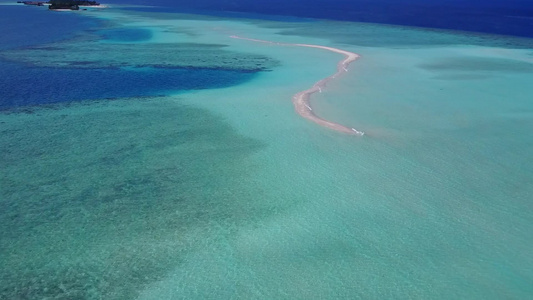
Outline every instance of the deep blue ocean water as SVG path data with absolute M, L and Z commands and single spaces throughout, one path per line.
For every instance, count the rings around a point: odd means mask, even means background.
M 5 49 L 9 49 L 40 44 L 53 42 L 73 37 L 77 32 L 97 26 L 99 22 L 93 18 L 80 17 L 79 15 L 67 14 L 57 14 L 52 12 L 48 12 L 46 9 L 26 6 L 0 6 L 0 50 Z
M 127 42 L 133 42 L 144 41 L 148 40 L 152 37 L 152 33 L 148 30 L 139 28 L 116 28 L 112 29 L 99 30 L 98 34 L 104 39 L 107 40 Z
M 154 68 L 122 69 L 88 69 L 32 67 L 14 63 L 0 62 L 0 89 L 2 93 L 0 97 L 0 110 L 20 106 L 110 98 L 161 95 L 182 90 L 189 90 L 211 88 L 236 84 L 250 78 L 253 74 L 236 71 L 201 69 L 168 69 Z
M 21 63 L 0 60 L 0 110 L 23 106 L 87 100 L 143 96 L 158 96 L 188 90 L 205 89 L 235 85 L 251 79 L 255 74 L 236 70 L 181 68 L 124 68 L 92 69 L 83 67 L 57 68 L 39 67 Z M 150 39 L 151 34 L 150 30 L 135 28 L 120 28 L 102 29 L 102 22 L 97 19 L 78 14 L 49 12 L 46 8 L 22 6 L 0 6 L 0 50 L 16 49 L 55 42 L 72 38 L 84 30 L 93 30 L 103 41 L 136 42 Z
M 169 11 L 194 9 L 203 10 L 240 12 L 330 19 L 403 25 L 461 30 L 528 37 L 533 37 L 533 1 L 523 0 L 497 0 L 487 1 L 473 0 L 469 1 L 449 0 L 345 0 L 257 0 L 253 1 L 245 0 L 225 1 L 203 0 L 192 1 L 174 0 L 108 0 L 109 3 L 130 3 L 166 7 Z

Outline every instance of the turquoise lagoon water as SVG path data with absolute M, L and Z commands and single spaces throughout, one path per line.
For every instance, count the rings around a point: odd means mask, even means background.
M 0 52 L 3 66 L 22 65 L 59 77 L 83 76 L 84 72 L 142 72 L 156 70 L 143 86 L 144 73 L 129 81 L 121 81 L 122 75 L 104 77 L 116 84 L 94 85 L 91 93 L 71 83 L 54 101 L 54 88 L 47 94 L 41 79 L 25 90 L 12 88 L 17 67 L 1 78 L 13 83 L 2 89 L 1 103 L 12 103 L 0 113 L 1 181 L 0 299 L 361 299 L 402 298 L 437 299 L 528 299 L 533 295 L 532 212 L 533 140 L 533 60 L 531 40 L 344 22 L 235 19 L 108 9 L 70 15 L 94 24 L 62 40 L 47 40 L 31 45 L 20 45 Z M 362 54 L 348 72 L 311 100 L 315 111 L 323 117 L 367 132 L 363 139 L 336 133 L 301 118 L 293 111 L 291 96 L 334 72 L 340 55 L 316 49 L 278 46 L 231 39 L 230 35 L 291 43 L 306 43 L 336 47 Z

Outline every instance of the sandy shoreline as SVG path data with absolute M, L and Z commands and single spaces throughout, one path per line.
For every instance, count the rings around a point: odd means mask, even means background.
M 309 89 L 299 92 L 293 96 L 293 102 L 296 112 L 303 117 L 320 125 L 340 132 L 354 135 L 363 136 L 365 132 L 336 123 L 318 117 L 313 111 L 309 101 L 310 97 L 313 93 L 320 92 L 325 85 L 330 81 L 345 72 L 347 72 L 347 68 L 349 64 L 359 58 L 358 54 L 340 49 L 318 45 L 281 43 L 267 41 L 255 39 L 245 38 L 233 35 L 231 38 L 247 40 L 251 41 L 278 45 L 283 46 L 294 46 L 316 48 L 334 52 L 344 55 L 344 59 L 337 64 L 337 71 L 336 73 L 317 82 Z

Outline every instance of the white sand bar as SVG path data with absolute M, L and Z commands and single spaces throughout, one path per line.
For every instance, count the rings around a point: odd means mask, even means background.
M 309 99 L 312 94 L 317 92 L 321 92 L 322 88 L 330 81 L 347 71 L 348 65 L 360 57 L 358 54 L 340 49 L 336 48 L 317 45 L 305 44 L 299 44 L 281 43 L 255 39 L 245 38 L 233 35 L 232 34 L 231 38 L 246 40 L 283 46 L 294 46 L 316 48 L 334 52 L 344 55 L 344 59 L 337 64 L 337 72 L 330 76 L 320 80 L 317 82 L 309 89 L 299 92 L 293 96 L 293 102 L 296 112 L 303 117 L 325 127 L 348 134 L 363 136 L 365 132 L 336 123 L 318 117 L 313 111 L 310 105 Z

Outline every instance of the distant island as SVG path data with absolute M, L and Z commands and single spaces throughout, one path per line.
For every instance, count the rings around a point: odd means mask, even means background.
M 26 5 L 30 5 L 39 6 L 49 5 L 49 9 L 54 10 L 64 9 L 75 10 L 79 10 L 79 6 L 98 6 L 101 4 L 95 1 L 73 0 L 51 0 L 46 2 L 42 1 L 19 1 L 16 3 L 21 3 Z

